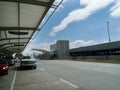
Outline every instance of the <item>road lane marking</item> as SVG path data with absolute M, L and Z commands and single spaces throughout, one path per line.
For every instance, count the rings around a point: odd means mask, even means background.
M 16 78 L 17 70 L 15 70 L 15 71 L 12 83 L 10 89 L 10 90 L 15 90 L 13 89 L 14 87 L 14 86 Z
M 79 88 L 80 87 L 76 85 L 71 83 L 72 82 L 67 81 L 62 78 L 59 78 L 60 80 L 69 85 L 75 88 Z
M 45 71 L 45 69 L 41 68 L 40 69 L 41 71 Z

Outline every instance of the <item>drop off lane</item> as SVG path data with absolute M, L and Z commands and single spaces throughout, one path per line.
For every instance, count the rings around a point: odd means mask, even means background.
M 37 69 L 33 70 L 17 70 L 16 74 L 17 75 L 13 74 L 15 69 L 12 69 L 10 74 L 4 77 L 1 77 L 0 80 L 0 90 L 11 90 L 9 86 L 13 85 L 12 90 L 120 90 L 120 64 L 113 64 L 97 63 L 93 63 L 74 61 L 59 61 L 55 60 L 49 61 L 51 60 L 42 61 L 38 60 L 38 65 Z M 15 75 L 16 77 L 14 78 L 13 76 Z M 14 84 L 11 83 L 13 82 Z
M 44 68 L 46 71 L 47 72 L 51 74 L 52 75 L 56 76 L 57 78 L 61 78 L 72 83 L 73 84 L 79 87 L 80 90 L 120 90 L 120 64 L 114 64 L 98 63 L 81 62 L 77 61 L 42 61 L 40 62 L 39 63 L 40 67 Z
M 75 87 L 70 85 L 70 82 L 68 85 L 68 83 L 64 81 L 59 78 L 58 78 L 52 74 L 49 74 L 49 73 L 44 70 L 46 69 L 41 68 L 40 63 L 40 61 L 38 61 L 38 65 L 37 69 L 29 70 L 25 69 L 27 70 L 22 70 L 18 69 L 17 72 L 14 86 L 13 90 L 80 90 L 79 87 Z

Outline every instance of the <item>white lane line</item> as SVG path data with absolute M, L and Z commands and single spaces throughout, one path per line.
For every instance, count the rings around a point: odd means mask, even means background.
M 16 69 L 14 75 L 13 79 L 10 90 L 15 90 L 13 89 L 14 87 L 15 82 L 16 78 L 17 71 Z
M 45 69 L 41 68 L 40 69 L 41 71 L 45 71 Z
M 58 78 L 65 83 L 66 83 L 71 86 L 75 88 L 79 88 L 80 87 L 76 85 L 71 83 L 72 82 L 67 81 L 62 78 Z

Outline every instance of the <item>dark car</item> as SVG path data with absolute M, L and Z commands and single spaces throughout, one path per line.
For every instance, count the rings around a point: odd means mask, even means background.
M 7 74 L 8 74 L 8 64 L 7 60 L 3 59 L 0 59 L 0 75 Z

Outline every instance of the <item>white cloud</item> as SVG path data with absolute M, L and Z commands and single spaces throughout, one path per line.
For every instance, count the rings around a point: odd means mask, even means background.
M 70 42 L 70 49 L 75 48 L 81 47 L 94 45 L 98 44 L 107 43 L 109 41 L 100 41 L 88 40 L 89 41 L 81 40 L 76 40 L 72 42 Z
M 26 55 L 30 55 L 34 53 L 36 51 L 31 50 L 34 49 L 41 49 L 45 50 L 50 51 L 50 45 L 55 43 L 56 41 L 52 42 L 49 42 L 51 43 L 45 42 L 41 43 L 38 45 L 30 45 L 24 50 L 23 54 Z
M 24 55 L 29 55 L 33 54 L 32 50 L 31 49 L 37 46 L 34 45 L 29 45 L 29 47 L 28 45 L 22 53 Z
M 115 18 L 120 17 L 120 0 L 116 0 L 115 3 L 115 5 L 109 10 L 111 11 L 110 16 L 114 17 Z
M 50 34 L 51 36 L 55 36 L 57 32 L 58 32 L 65 29 L 71 22 L 83 20 L 90 16 L 92 14 L 99 10 L 104 8 L 108 5 L 114 1 L 115 0 L 101 0 L 103 1 L 99 0 L 80 0 L 80 5 L 84 5 L 85 7 L 84 8 L 80 8 L 76 10 L 74 10 L 68 14 L 68 16 L 64 18 L 58 26 L 55 26 Z
M 50 47 L 51 43 L 45 42 L 38 45 L 38 47 L 39 49 L 43 49 L 49 51 L 50 51 Z
M 43 49 L 49 51 L 50 51 L 50 45 L 55 43 L 56 41 L 56 40 L 52 42 L 45 42 L 41 43 L 38 45 L 38 49 Z
M 98 44 L 98 43 L 92 40 L 87 41 L 83 40 L 77 40 L 70 43 L 70 48 L 75 48 L 85 46 L 93 45 Z

